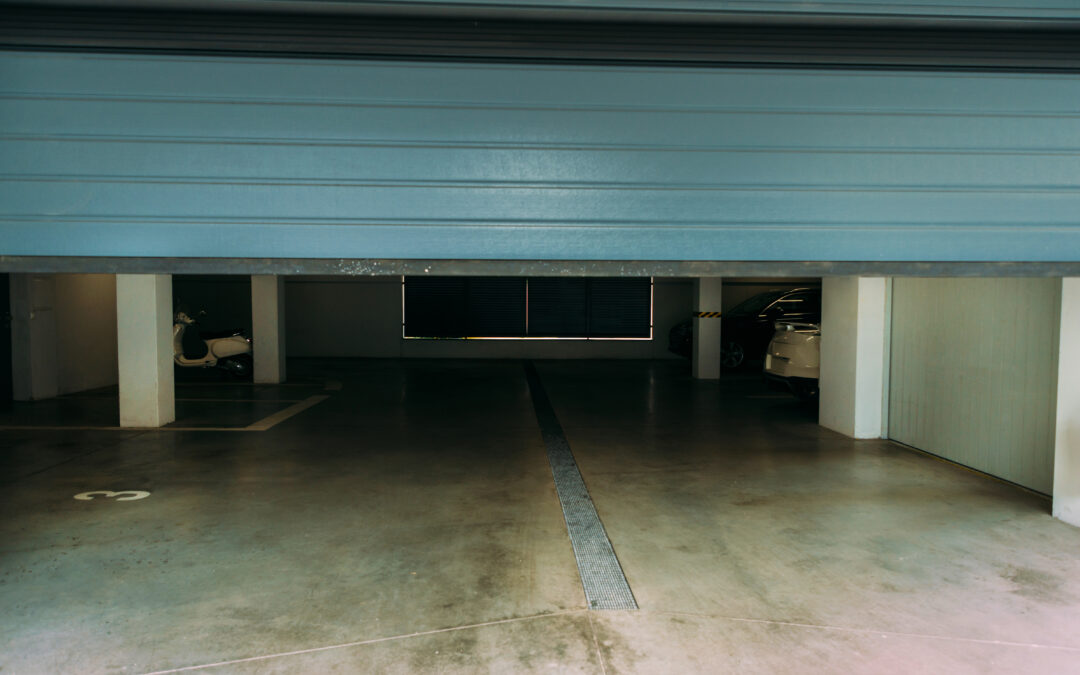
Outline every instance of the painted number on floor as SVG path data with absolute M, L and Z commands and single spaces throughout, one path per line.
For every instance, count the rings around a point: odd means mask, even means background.
M 98 496 L 106 498 L 114 498 L 118 501 L 127 501 L 143 499 L 150 496 L 150 492 L 144 491 L 114 491 L 100 490 L 81 493 L 74 495 L 74 499 L 87 501 L 93 500 Z

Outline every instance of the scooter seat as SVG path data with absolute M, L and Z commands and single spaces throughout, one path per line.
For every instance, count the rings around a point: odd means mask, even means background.
M 205 340 L 218 339 L 242 335 L 242 329 L 236 328 L 237 329 L 214 330 L 210 331 L 202 330 L 199 331 L 200 337 Z
M 182 337 L 182 351 L 184 358 L 191 360 L 196 360 L 204 358 L 209 352 L 209 348 L 197 329 L 193 327 L 189 327 L 184 333 Z

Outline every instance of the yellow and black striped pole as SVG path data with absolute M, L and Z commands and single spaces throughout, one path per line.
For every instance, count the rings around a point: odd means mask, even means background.
M 721 312 L 717 311 L 715 312 L 696 312 L 692 315 L 696 318 L 721 318 Z

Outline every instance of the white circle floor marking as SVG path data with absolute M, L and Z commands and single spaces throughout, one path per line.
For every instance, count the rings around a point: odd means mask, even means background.
M 81 493 L 74 495 L 74 499 L 87 501 L 94 500 L 96 495 L 100 495 L 106 498 L 116 498 L 116 501 L 129 501 L 142 499 L 148 497 L 152 493 L 145 491 L 116 491 L 100 490 Z M 122 495 L 130 495 L 128 496 L 120 496 Z

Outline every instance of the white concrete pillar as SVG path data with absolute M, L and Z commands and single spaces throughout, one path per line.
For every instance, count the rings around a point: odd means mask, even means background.
M 692 320 L 693 332 L 692 373 L 695 379 L 719 379 L 721 372 L 721 320 L 718 315 L 721 310 L 722 300 L 722 277 L 707 277 L 694 279 L 693 307 L 694 315 Z M 717 313 L 716 317 L 700 317 L 699 313 Z
M 121 274 L 116 277 L 120 427 L 160 427 L 175 420 L 175 400 L 172 334 L 173 318 L 172 279 L 170 275 Z
M 879 438 L 883 436 L 885 392 L 887 380 L 887 331 L 888 287 L 886 277 L 825 277 L 823 283 L 821 338 L 819 424 L 853 438 Z
M 55 277 L 49 274 L 12 274 L 10 278 L 10 300 L 12 352 L 13 398 L 22 401 L 45 399 L 58 395 L 59 385 L 57 362 L 57 341 L 55 311 Z
M 1071 277 L 1062 279 L 1060 334 L 1058 357 L 1055 451 L 1052 516 L 1080 527 L 1080 350 L 1076 349 L 1080 342 L 1080 277 Z
M 285 317 L 285 307 L 284 278 L 277 275 L 252 275 L 251 280 L 252 308 L 252 340 L 254 363 L 254 383 L 279 383 L 285 381 L 286 374 Z

